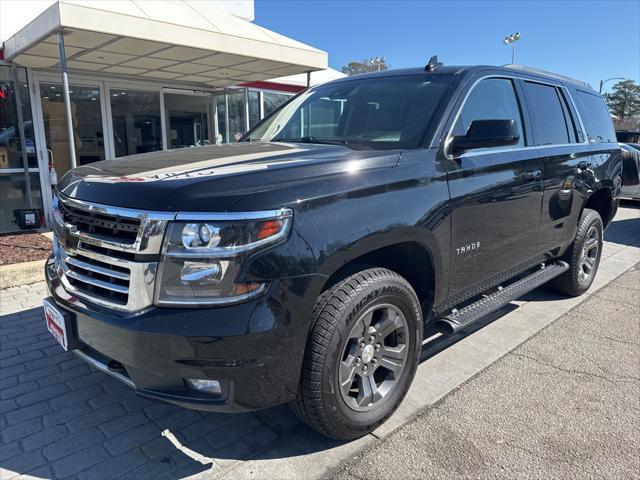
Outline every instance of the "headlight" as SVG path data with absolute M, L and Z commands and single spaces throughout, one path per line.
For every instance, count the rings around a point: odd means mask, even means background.
M 169 224 L 163 247 L 163 253 L 156 288 L 156 304 L 163 305 L 202 306 L 240 302 L 259 295 L 265 291 L 269 284 L 260 282 L 237 282 L 237 277 L 243 262 L 247 257 L 262 249 L 275 244 L 285 239 L 290 229 L 292 211 L 287 208 L 273 212 L 255 212 L 246 214 L 247 219 L 235 220 L 199 220 L 177 221 Z M 176 217 L 181 220 L 182 214 Z

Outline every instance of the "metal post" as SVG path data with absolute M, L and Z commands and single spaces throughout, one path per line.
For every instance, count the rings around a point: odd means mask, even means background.
M 249 131 L 250 127 L 250 120 L 249 118 L 250 114 L 249 103 L 249 90 L 248 88 L 244 88 L 244 100 L 245 122 L 245 133 Z
M 306 78 L 307 88 L 311 86 L 311 73 L 312 72 L 308 71 L 306 73 Z
M 225 90 L 224 96 L 225 100 L 225 143 L 230 143 L 230 135 L 229 114 L 229 110 L 228 93 L 226 89 Z
M 512 45 L 512 59 L 511 64 L 514 65 L 515 65 L 515 42 L 513 42 Z
M 63 33 L 60 32 L 57 34 L 59 53 L 61 74 L 62 80 L 64 104 L 65 104 L 65 116 L 67 129 L 70 158 L 70 164 L 71 168 L 77 167 L 72 114 L 70 100 L 68 76 L 67 70 L 65 48 L 64 44 Z
M 31 187 L 30 177 L 26 147 L 26 138 L 24 130 L 23 113 L 22 98 L 21 100 L 20 86 L 17 69 L 18 68 L 12 66 L 14 82 L 14 88 L 16 103 L 17 117 L 20 140 L 22 159 L 25 176 L 25 178 L 28 202 L 28 207 L 33 208 L 32 194 Z

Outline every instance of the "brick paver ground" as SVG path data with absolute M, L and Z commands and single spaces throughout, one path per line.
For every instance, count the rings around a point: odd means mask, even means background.
M 100 372 L 93 370 L 70 353 L 64 352 L 46 329 L 39 304 L 46 293 L 44 282 L 0 291 L 0 479 L 7 480 L 23 474 L 41 478 L 62 478 L 70 476 L 93 479 L 110 478 L 181 478 L 211 470 L 217 473 L 228 472 L 237 462 L 253 457 L 283 436 L 305 428 L 285 406 L 253 414 L 217 414 L 196 412 L 139 397 L 130 389 Z M 321 441 L 321 445 L 330 447 L 332 443 Z

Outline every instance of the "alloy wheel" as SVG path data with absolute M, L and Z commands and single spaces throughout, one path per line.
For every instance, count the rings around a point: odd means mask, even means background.
M 594 273 L 597 266 L 600 244 L 600 237 L 598 229 L 594 226 L 591 226 L 587 233 L 586 238 L 583 245 L 580 266 L 579 277 L 582 282 L 587 281 Z
M 390 304 L 379 304 L 369 308 L 358 318 L 345 343 L 340 361 L 338 375 L 340 390 L 345 403 L 352 409 L 358 411 L 367 411 L 374 408 L 387 398 L 400 379 L 407 362 L 409 334 L 407 321 L 400 308 Z

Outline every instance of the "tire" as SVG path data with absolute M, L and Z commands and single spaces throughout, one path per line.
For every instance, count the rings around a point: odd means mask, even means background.
M 297 397 L 292 404 L 293 411 L 313 429 L 330 438 L 342 440 L 351 440 L 368 434 L 384 422 L 396 409 L 404 397 L 414 377 L 422 342 L 422 315 L 419 300 L 409 283 L 395 272 L 380 268 L 373 268 L 356 273 L 339 282 L 320 296 L 314 310 L 314 322 L 307 345 Z
M 580 296 L 589 289 L 596 275 L 601 258 L 603 242 L 603 222 L 597 211 L 590 209 L 584 209 L 579 220 L 576 236 L 574 241 L 565 254 L 563 258 L 569 265 L 569 270 L 554 279 L 551 284 L 558 292 L 571 296 Z

